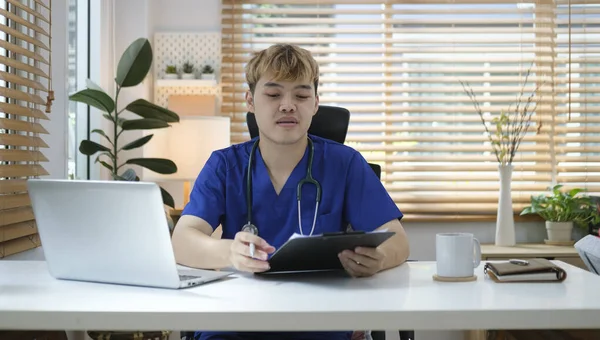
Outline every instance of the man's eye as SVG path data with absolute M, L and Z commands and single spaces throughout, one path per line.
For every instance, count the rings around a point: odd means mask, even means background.
M 306 96 L 298 95 L 297 97 L 301 99 L 308 99 L 309 97 L 310 96 Z
M 276 94 L 265 94 L 268 96 L 272 98 L 278 97 L 280 95 Z

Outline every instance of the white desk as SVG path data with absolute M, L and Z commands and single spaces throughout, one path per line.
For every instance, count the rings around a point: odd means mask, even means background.
M 315 278 L 257 278 L 241 274 L 227 280 L 184 290 L 171 290 L 54 280 L 47 274 L 45 262 L 13 261 L 0 261 L 0 329 L 89 330 L 317 330 L 403 329 L 426 330 L 576 328 L 597 328 L 600 309 L 600 277 L 565 263 L 558 263 L 568 271 L 568 279 L 561 284 L 498 284 L 483 276 L 482 267 L 477 270 L 478 278 L 477 282 L 457 283 L 443 283 L 431 280 L 436 264 L 431 262 L 412 262 L 370 278 L 354 279 L 343 277 Z

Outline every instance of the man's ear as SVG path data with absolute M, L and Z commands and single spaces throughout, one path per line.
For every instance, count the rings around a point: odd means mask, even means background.
M 319 108 L 319 97 L 320 96 L 316 95 L 315 100 L 315 107 L 314 109 L 313 116 L 316 115 L 317 112 Z
M 254 113 L 255 110 L 253 97 L 252 93 L 248 90 L 245 97 L 247 106 L 248 107 L 248 111 Z

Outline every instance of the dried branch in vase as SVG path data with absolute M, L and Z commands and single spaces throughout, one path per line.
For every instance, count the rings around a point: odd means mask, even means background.
M 497 160 L 502 165 L 511 165 L 523 139 L 526 135 L 532 122 L 532 117 L 536 110 L 538 102 L 533 103 L 533 99 L 539 89 L 544 83 L 539 84 L 532 93 L 523 102 L 524 89 L 531 72 L 531 68 L 529 68 L 525 77 L 525 81 L 517 98 L 517 102 L 513 111 L 510 104 L 507 111 L 501 110 L 499 117 L 493 118 L 491 122 L 495 129 L 494 133 L 491 133 L 475 93 L 468 83 L 460 82 L 464 90 L 473 103 L 475 109 L 478 114 L 485 129 L 486 135 L 491 144 Z M 541 120 L 539 120 L 536 133 L 539 133 L 542 126 Z

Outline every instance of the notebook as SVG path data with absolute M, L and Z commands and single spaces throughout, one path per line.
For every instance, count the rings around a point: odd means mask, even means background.
M 490 278 L 497 282 L 561 282 L 565 280 L 567 275 L 564 269 L 543 258 L 535 258 L 524 260 L 512 260 L 496 262 L 489 262 L 485 264 L 484 271 Z

